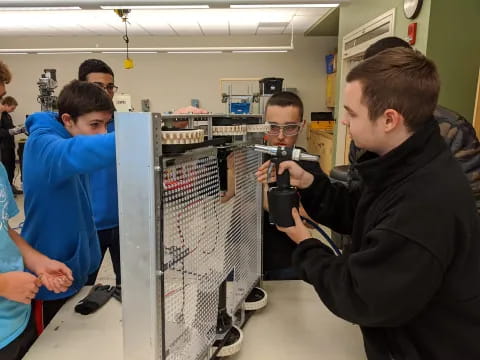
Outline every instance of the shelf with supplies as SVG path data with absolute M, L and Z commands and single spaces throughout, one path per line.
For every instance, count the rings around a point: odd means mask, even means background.
M 327 74 L 326 85 L 326 106 L 330 108 L 334 108 L 335 107 L 336 89 L 336 73 L 330 73 L 332 74 Z
M 333 149 L 334 139 L 333 132 L 329 131 L 322 130 L 315 127 L 315 121 L 313 124 L 309 124 L 308 129 L 307 135 L 308 147 L 308 152 L 320 156 L 320 165 L 323 171 L 328 175 L 333 167 Z
M 325 57 L 326 65 L 326 100 L 325 105 L 330 108 L 335 107 L 336 89 L 336 81 L 337 59 L 336 49 L 333 53 L 329 54 Z
M 264 78 L 221 78 L 220 82 L 221 102 L 226 104 L 225 114 L 263 114 L 266 103 L 273 94 L 280 92 L 283 88 L 283 78 L 273 77 L 268 77 Z

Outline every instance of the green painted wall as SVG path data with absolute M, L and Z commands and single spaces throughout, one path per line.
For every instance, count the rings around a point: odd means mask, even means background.
M 436 62 L 442 83 L 439 103 L 462 114 L 468 121 L 472 122 L 478 73 L 480 64 L 480 31 L 479 27 L 480 17 L 480 0 L 463 0 L 459 1 L 445 0 L 434 0 L 431 5 L 430 24 L 426 51 L 426 55 Z
M 417 22 L 417 35 L 415 47 L 424 54 L 427 48 L 430 13 L 431 2 L 436 0 L 423 0 L 422 8 L 416 19 L 412 20 L 406 18 L 403 11 L 403 0 L 354 0 L 349 3 L 342 3 L 340 7 L 338 45 L 338 61 L 341 61 L 342 45 L 343 37 L 354 30 L 388 11 L 395 7 L 394 36 L 407 39 L 408 24 L 412 22 Z M 336 104 L 339 104 L 339 98 L 340 94 L 343 90 L 341 87 L 342 80 L 347 74 L 337 73 L 337 85 Z M 338 119 L 338 105 L 335 109 L 335 116 L 338 125 L 341 119 Z M 334 150 L 333 159 L 336 159 L 336 144 Z M 340 62 L 336 67 L 340 70 Z M 335 140 L 336 138 L 336 129 L 335 127 Z M 475 2 L 480 0 L 471 0 Z
M 349 3 L 342 3 L 340 10 L 338 45 L 339 54 L 338 59 L 341 59 L 342 45 L 343 37 L 347 34 L 391 9 L 395 7 L 395 18 L 394 35 L 406 39 L 407 37 L 407 28 L 409 23 L 413 22 L 417 22 L 417 38 L 415 46 L 420 52 L 425 53 L 427 46 L 429 24 L 431 0 L 424 0 L 422 8 L 417 18 L 411 21 L 405 17 L 403 11 L 403 0 L 362 0 L 360 1 L 353 1 Z M 340 85 L 341 75 L 337 79 L 337 84 Z M 480 0 L 470 0 L 474 2 Z M 337 101 L 339 93 L 337 91 Z M 341 91 L 340 87 L 336 88 Z

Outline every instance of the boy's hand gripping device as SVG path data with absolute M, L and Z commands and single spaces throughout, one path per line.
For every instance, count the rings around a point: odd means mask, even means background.
M 318 162 L 319 158 L 318 156 L 305 153 L 296 148 L 290 148 L 283 146 L 274 146 L 254 145 L 253 150 L 271 155 L 271 166 L 275 165 L 277 182 L 275 186 L 270 186 L 267 193 L 270 219 L 270 223 L 283 227 L 295 226 L 291 213 L 293 207 L 299 208 L 299 198 L 296 187 L 291 186 L 289 171 L 285 170 L 280 176 L 278 173 L 280 162 L 291 160 L 298 161 L 300 160 Z M 268 171 L 270 174 L 271 167 Z

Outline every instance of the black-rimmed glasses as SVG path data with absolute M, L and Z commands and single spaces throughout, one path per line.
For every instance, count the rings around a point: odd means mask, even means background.
M 99 82 L 95 82 L 93 83 L 100 87 L 104 90 L 108 91 L 109 92 L 113 92 L 113 93 L 117 92 L 118 88 L 119 87 L 113 84 L 104 85 L 104 84 Z

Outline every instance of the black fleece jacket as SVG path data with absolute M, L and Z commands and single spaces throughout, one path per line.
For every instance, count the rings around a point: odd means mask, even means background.
M 401 145 L 382 157 L 366 154 L 368 160 L 359 162 L 357 166 L 363 185 L 352 192 L 340 184 L 331 184 L 326 175 L 316 176 L 313 184 L 302 192 L 303 205 L 311 217 L 337 231 L 352 234 L 352 248 L 339 257 L 334 256 L 329 248 L 313 238 L 300 243 L 293 256 L 293 261 L 303 279 L 312 284 L 323 302 L 334 313 L 345 320 L 361 325 L 367 355 L 370 360 L 391 359 L 399 360 L 454 359 L 471 360 L 480 359 L 480 225 L 470 187 L 459 165 L 453 158 L 440 135 L 437 124 L 432 120 Z
M 0 149 L 10 149 L 14 150 L 15 148 L 14 136 L 9 134 L 9 130 L 15 127 L 11 115 L 5 111 L 1 113 L 0 122 Z

